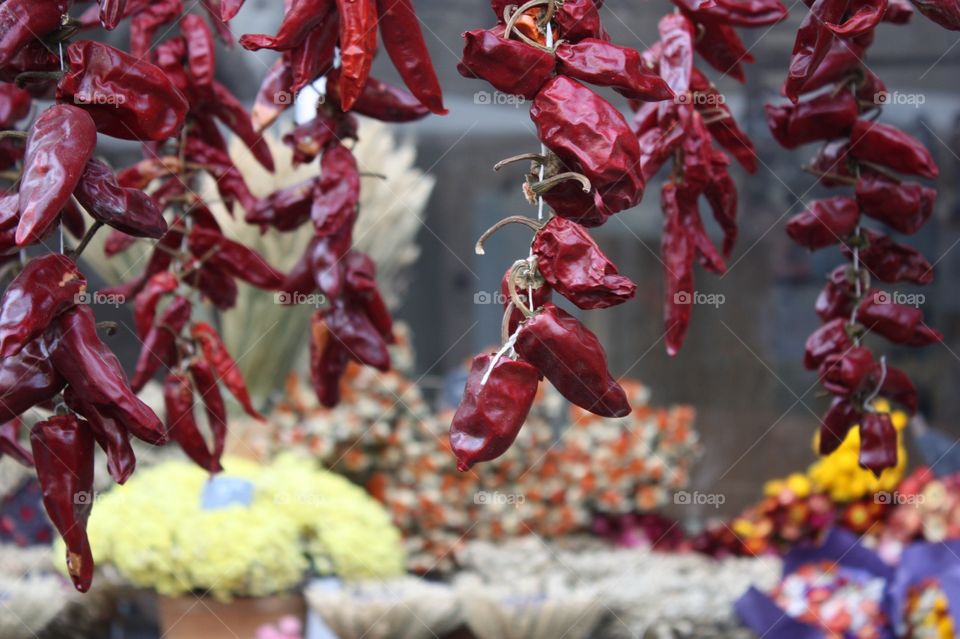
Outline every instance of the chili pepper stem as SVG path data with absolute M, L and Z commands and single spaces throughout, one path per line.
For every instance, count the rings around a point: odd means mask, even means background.
M 529 152 L 506 158 L 496 163 L 493 168 L 494 171 L 498 171 L 505 166 L 517 162 L 530 160 L 541 165 L 546 162 L 546 158 L 543 154 Z
M 503 219 L 498 222 L 485 231 L 477 241 L 475 247 L 475 251 L 477 255 L 484 255 L 485 253 L 483 245 L 486 240 L 496 232 L 505 226 L 514 223 L 524 224 L 536 232 L 542 228 L 543 224 L 522 215 L 514 215 Z
M 539 196 L 564 181 L 573 180 L 580 182 L 582 189 L 584 193 L 588 193 L 592 190 L 592 185 L 589 179 L 581 173 L 573 172 L 564 172 L 539 181 L 529 186 L 534 193 Z
M 17 86 L 22 88 L 31 80 L 58 80 L 63 77 L 64 73 L 63 71 L 24 71 L 17 75 L 14 80 Z
M 802 167 L 802 170 L 815 176 L 822 178 L 827 178 L 833 181 L 840 182 L 850 186 L 855 186 L 857 182 L 857 179 L 830 172 L 820 171 L 817 170 L 811 166 L 807 165 Z
M 0 132 L 0 139 L 11 138 L 22 139 L 26 139 L 28 133 L 24 131 L 14 130 L 4 130 Z
M 93 238 L 96 233 L 104 224 L 102 221 L 96 220 L 86 232 L 80 242 L 74 250 L 70 252 L 69 257 L 75 261 L 78 259 Z

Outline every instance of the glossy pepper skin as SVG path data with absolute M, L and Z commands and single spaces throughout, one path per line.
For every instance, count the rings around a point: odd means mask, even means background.
M 469 470 L 476 463 L 496 459 L 510 448 L 523 425 L 531 407 L 539 385 L 539 372 L 535 367 L 525 362 L 502 357 L 494 364 L 488 378 L 482 383 L 491 363 L 492 355 L 480 354 L 473 359 L 462 398 L 451 424 L 449 438 L 451 447 L 457 459 L 457 469 L 462 472 Z
M 885 176 L 868 174 L 861 177 L 856 184 L 856 198 L 864 214 L 885 224 L 898 232 L 909 235 L 917 232 L 931 217 L 937 193 L 935 189 L 912 182 L 894 182 Z
M 93 501 L 94 458 L 94 438 L 88 425 L 70 414 L 52 417 L 35 425 L 31 432 L 30 440 L 46 512 L 66 543 L 66 560 L 68 571 L 76 589 L 85 593 L 92 583 L 94 563 L 85 527 Z
M 667 83 L 658 75 L 645 69 L 638 51 L 593 38 L 588 38 L 575 43 L 563 43 L 556 49 L 557 71 L 578 80 L 599 86 L 613 87 L 616 91 L 627 98 L 648 101 L 659 101 L 672 99 L 674 95 Z
M 93 218 L 132 236 L 158 239 L 166 233 L 167 225 L 162 212 L 154 200 L 140 189 L 121 187 L 109 166 L 97 159 L 91 159 L 86 165 L 74 193 L 78 201 Z
M 850 137 L 851 144 L 850 151 L 851 156 L 857 159 L 873 162 L 902 173 L 934 179 L 939 176 L 939 170 L 931 154 L 918 140 L 893 126 L 859 119 L 853 126 Z
M 569 401 L 593 413 L 606 417 L 622 417 L 629 414 L 631 410 L 624 391 L 608 372 L 605 351 L 596 336 L 572 316 L 552 304 L 547 303 L 537 315 L 524 323 L 518 332 L 515 347 L 522 360 L 534 366 Z
M 285 276 L 270 265 L 255 251 L 242 244 L 228 239 L 219 232 L 196 226 L 190 233 L 188 243 L 191 253 L 199 259 L 207 255 L 210 263 L 218 265 L 233 276 L 266 290 L 278 290 L 283 282 Z
M 538 269 L 550 287 L 583 309 L 605 308 L 625 302 L 635 295 L 636 285 L 626 277 L 619 274 L 617 268 L 600 249 L 582 226 L 561 217 L 553 217 L 535 236 L 531 249 L 537 257 Z
M 868 381 L 876 363 L 870 350 L 861 346 L 854 346 L 841 353 L 834 353 L 826 356 L 820 367 L 819 371 L 821 382 L 825 389 L 837 396 L 849 396 L 858 394 L 866 390 Z
M 784 84 L 783 92 L 791 101 L 796 102 L 802 89 L 830 50 L 836 36 L 825 24 L 841 20 L 846 4 L 835 0 L 815 0 L 801 23 L 797 33 L 790 61 L 787 79 Z
M 204 358 L 218 378 L 237 400 L 248 415 L 262 421 L 266 419 L 253 407 L 252 401 L 244 380 L 236 363 L 230 355 L 218 332 L 211 326 L 204 322 L 195 322 L 191 327 L 191 335 L 200 348 Z
M 50 355 L 44 339 L 40 338 L 29 343 L 15 355 L 0 359 L 0 423 L 5 423 L 16 418 L 36 405 L 51 400 L 65 387 L 66 381 L 55 368 L 50 360 Z
M 245 108 L 229 89 L 218 82 L 212 81 L 212 99 L 207 103 L 213 111 L 214 115 L 239 137 L 248 148 L 259 163 L 270 172 L 275 171 L 275 165 L 269 146 L 264 138 L 255 131 Z
M 458 69 L 463 76 L 466 71 L 472 77 L 482 78 L 496 89 L 508 94 L 522 96 L 527 99 L 533 99 L 552 74 L 555 66 L 554 57 L 547 52 L 520 41 L 503 37 L 503 27 L 496 27 L 492 29 L 479 29 L 463 33 L 464 47 Z
M 182 128 L 189 106 L 187 100 L 174 86 L 163 72 L 154 65 L 102 43 L 90 41 L 75 41 L 66 48 L 71 70 L 60 80 L 57 89 L 57 100 L 80 105 L 90 115 L 101 133 L 122 139 L 161 141 L 177 135 Z
M 538 309 L 552 300 L 552 290 L 548 284 L 544 283 L 540 286 L 532 289 L 521 287 L 517 289 L 517 293 L 527 307 L 532 310 Z M 505 308 L 511 303 L 510 286 L 509 278 L 513 267 L 509 267 L 502 278 L 500 291 L 503 299 Z M 508 334 L 512 335 L 524 319 L 523 312 L 513 307 L 508 323 Z
M 427 49 L 414 8 L 412 0 L 376 0 L 377 18 L 384 47 L 405 84 L 419 101 L 432 112 L 440 115 L 448 113 L 443 105 L 442 92 Z
M 871 471 L 874 475 L 879 476 L 884 469 L 896 466 L 898 453 L 897 440 L 897 432 L 891 421 L 889 414 L 870 412 L 862 416 L 860 428 L 860 439 L 861 443 L 858 461 L 860 467 Z
M 774 106 L 769 104 L 765 106 L 768 125 L 778 143 L 788 149 L 819 140 L 828 140 L 848 136 L 857 119 L 858 107 L 856 98 L 848 91 L 842 91 L 835 95 L 831 93 L 823 94 L 804 102 Z
M 0 7 L 0 66 L 6 66 L 23 47 L 42 38 L 60 27 L 62 17 L 68 12 L 71 2 L 65 0 L 6 0 Z
M 179 280 L 172 272 L 164 270 L 159 272 L 148 279 L 144 287 L 137 295 L 134 301 L 134 323 L 137 335 L 140 339 L 144 339 L 154 323 L 157 305 L 163 296 L 173 293 L 179 285 Z
M 177 443 L 188 457 L 202 468 L 213 474 L 222 471 L 221 460 L 212 453 L 199 428 L 194 415 L 194 392 L 193 383 L 187 374 L 173 372 L 166 377 L 163 388 L 163 393 L 166 412 L 167 428 L 171 439 Z
M 661 205 L 664 212 L 664 224 L 661 239 L 661 254 L 664 260 L 664 287 L 665 291 L 664 310 L 665 340 L 668 355 L 673 356 L 678 353 L 684 341 L 692 312 L 692 305 L 694 289 L 693 261 L 695 257 L 695 244 L 686 227 L 678 198 L 677 187 L 674 183 L 667 182 L 663 187 L 661 193 Z
M 429 109 L 423 105 L 411 94 L 405 90 L 373 77 L 368 76 L 367 80 L 351 107 L 352 112 L 386 122 L 409 122 L 421 119 L 430 114 Z M 340 70 L 331 70 L 326 76 L 328 81 L 326 97 L 339 109 L 344 109 L 338 82 Z M 338 135 L 339 138 L 356 136 L 354 135 Z
M 321 312 L 317 311 L 311 318 L 310 363 L 310 371 L 311 383 L 321 404 L 326 407 L 331 408 L 338 404 L 341 396 L 340 381 L 348 365 L 348 354 L 341 342 L 331 336 Z
M 844 196 L 836 196 L 830 198 L 814 201 L 809 209 L 791 217 L 786 226 L 786 232 L 796 243 L 811 250 L 817 250 L 841 242 L 855 231 L 860 219 L 860 211 L 856 199 Z
M 138 393 L 162 366 L 171 367 L 175 364 L 178 357 L 177 339 L 189 320 L 193 306 L 187 297 L 176 296 L 159 316 L 144 338 L 140 354 L 136 363 L 134 376 L 131 380 L 131 388 Z
M 78 304 L 86 289 L 87 282 L 71 259 L 61 254 L 52 253 L 32 259 L 9 285 L 0 300 L 0 357 L 5 358 L 15 355 L 27 344 L 43 333 L 56 316 Z
M 289 6 L 275 36 L 248 34 L 241 36 L 239 41 L 242 47 L 253 51 L 265 48 L 281 51 L 292 49 L 302 44 L 312 29 L 328 18 L 334 8 L 334 0 L 294 0 Z
M 879 280 L 887 283 L 910 282 L 921 285 L 932 283 L 933 277 L 933 266 L 921 253 L 909 246 L 898 243 L 881 233 L 867 230 L 866 234 L 867 246 L 860 251 L 860 260 L 873 276 Z M 846 246 L 843 251 L 848 257 L 852 257 L 852 253 Z
M 0 424 L 0 458 L 7 456 L 27 467 L 33 467 L 35 463 L 32 453 L 21 445 L 19 441 L 20 420 L 16 418 Z
M 819 433 L 819 455 L 828 455 L 834 452 L 844 441 L 849 431 L 862 418 L 862 413 L 851 401 L 843 397 L 834 397 L 830 407 L 822 419 Z
M 927 18 L 944 28 L 949 30 L 956 31 L 960 30 L 960 5 L 954 0 L 911 0 L 913 6 L 922 14 Z
M 19 191 L 19 203 L 20 219 L 16 234 L 16 243 L 22 247 L 39 241 L 53 225 L 80 180 L 82 173 L 96 146 L 97 132 L 93 119 L 82 109 L 68 105 L 57 105 L 44 111 L 34 123 L 27 138 L 23 169 Z
M 84 401 L 71 386 L 64 390 L 63 398 L 69 408 L 86 419 L 95 441 L 106 454 L 108 472 L 117 484 L 124 484 L 134 472 L 136 465 L 135 453 L 130 442 L 129 434 L 123 426 L 117 420 L 102 413 L 94 405 Z
M 837 318 L 825 323 L 809 336 L 805 344 L 804 367 L 811 371 L 819 368 L 826 358 L 831 355 L 845 352 L 852 347 L 853 343 L 847 332 L 844 318 Z
M 545 84 L 535 99 L 530 110 L 530 116 L 536 126 L 539 139 L 566 163 L 577 166 L 600 194 L 609 211 L 616 212 L 636 205 L 643 196 L 644 182 L 639 172 L 640 162 L 640 150 L 638 142 L 621 113 L 600 96 L 581 84 L 563 76 L 556 76 Z
M 313 202 L 313 197 L 315 178 L 291 186 L 276 190 L 264 198 L 258 200 L 257 205 L 246 213 L 245 218 L 246 223 L 270 226 L 279 231 L 293 231 L 299 229 L 304 223 L 310 219 Z
M 216 376 L 208 363 L 201 359 L 193 359 L 189 365 L 189 371 L 195 387 L 201 398 L 213 437 L 212 457 L 219 463 L 225 448 L 227 432 L 227 414 L 225 405 L 218 385 Z
M 339 86 L 342 108 L 346 111 L 350 110 L 356 102 L 369 75 L 377 45 L 377 9 L 376 0 L 335 0 L 340 19 L 340 56 L 341 62 L 339 80 Z
M 167 439 L 165 429 L 153 411 L 136 396 L 130 387 L 128 379 L 116 356 L 98 337 L 93 313 L 88 306 L 77 306 L 57 318 L 45 335 L 51 360 L 56 370 L 85 400 L 94 405 L 107 416 L 115 417 L 133 436 L 155 445 L 162 445 Z
M 923 346 L 942 340 L 943 336 L 940 332 L 930 328 L 924 323 L 923 312 L 918 308 L 892 302 L 889 294 L 879 291 L 871 291 L 857 306 L 856 320 L 867 329 L 895 343 L 917 346 Z
M 310 214 L 318 237 L 330 236 L 337 233 L 347 226 L 352 227 L 356 217 L 360 194 L 360 175 L 356 160 L 351 151 L 341 144 L 336 144 L 325 152 L 321 160 L 321 174 L 314 184 L 313 193 L 313 201 Z

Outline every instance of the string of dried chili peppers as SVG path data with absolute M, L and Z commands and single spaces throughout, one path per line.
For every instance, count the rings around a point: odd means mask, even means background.
M 793 241 L 813 251 L 837 245 L 849 263 L 833 269 L 816 302 L 816 311 L 823 323 L 806 341 L 804 367 L 818 372 L 821 384 L 833 400 L 820 425 L 819 453 L 829 454 L 842 443 L 851 427 L 860 424 L 860 465 L 876 474 L 897 464 L 897 435 L 888 415 L 876 411 L 873 400 L 881 394 L 912 414 L 917 410 L 917 391 L 907 374 L 875 356 L 864 339 L 875 334 L 894 343 L 920 347 L 942 340 L 942 335 L 927 325 L 919 306 L 901 303 L 899 296 L 873 286 L 874 282 L 926 285 L 933 280 L 933 266 L 916 250 L 867 225 L 870 219 L 906 236 L 917 232 L 932 215 L 936 190 L 902 176 L 936 179 L 939 169 L 924 144 L 893 126 L 879 122 L 886 86 L 863 62 L 880 21 L 902 24 L 911 18 L 912 8 L 902 0 L 854 3 L 815 1 L 800 28 L 782 93 L 792 102 L 766 106 L 768 124 L 776 140 L 787 149 L 815 142 L 822 146 L 806 168 L 825 187 L 853 189 L 852 193 L 813 201 L 808 209 L 790 218 L 785 229 Z

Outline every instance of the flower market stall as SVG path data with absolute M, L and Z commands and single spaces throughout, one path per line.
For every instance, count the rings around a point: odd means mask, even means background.
M 492 0 L 475 5 L 434 0 L 199 0 L 0 0 L 0 639 L 893 639 L 945 639 L 960 636 L 960 438 L 957 433 L 960 315 L 950 283 L 960 277 L 956 175 L 960 175 L 960 107 L 954 93 L 960 6 L 945 0 L 814 0 L 789 6 L 779 0 Z

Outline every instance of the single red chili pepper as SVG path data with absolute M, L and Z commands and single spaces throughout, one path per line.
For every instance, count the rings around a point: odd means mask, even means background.
M 362 364 L 385 372 L 390 369 L 390 357 L 384 337 L 358 303 L 340 298 L 332 301 L 332 308 L 324 318 L 330 337 L 341 344 L 349 357 Z
M 865 50 L 846 39 L 837 38 L 832 41 L 831 46 L 817 67 L 813 70 L 800 88 L 799 93 L 812 93 L 826 86 L 839 82 L 848 81 L 855 78 L 857 74 L 870 72 L 863 65 L 862 61 L 866 54 Z M 781 88 L 781 94 L 786 95 L 785 88 Z
M 886 11 L 888 4 L 887 0 L 852 0 L 847 7 L 842 21 L 834 22 L 826 22 L 825 26 L 838 36 L 844 38 L 854 38 L 871 32 L 878 26 Z
M 829 409 L 822 419 L 819 434 L 819 455 L 828 455 L 836 451 L 846 438 L 849 431 L 862 417 L 862 412 L 848 399 L 844 397 L 835 397 Z
M 602 40 L 609 40 L 608 36 L 602 25 L 599 13 L 599 4 L 593 0 L 566 0 L 557 7 L 553 19 L 557 27 L 557 39 L 563 39 L 569 42 L 576 42 L 585 38 L 594 38 Z
M 443 104 L 442 92 L 426 46 L 412 0 L 376 0 L 377 19 L 384 47 L 405 84 L 421 104 L 427 107 L 431 112 L 442 115 L 448 113 Z
M 321 175 L 314 185 L 311 215 L 318 237 L 337 233 L 346 226 L 352 227 L 356 218 L 360 192 L 360 177 L 355 158 L 351 151 L 341 144 L 337 144 L 326 151 L 321 160 Z
M 339 17 L 334 13 L 316 28 L 312 30 L 302 44 L 286 54 L 289 58 L 289 65 L 292 70 L 293 77 L 292 92 L 297 93 L 305 86 L 312 83 L 319 77 L 325 75 L 333 69 L 337 44 L 339 35 Z
M 192 269 L 183 281 L 196 289 L 219 310 L 227 310 L 235 307 L 239 293 L 238 286 L 233 276 L 224 269 L 216 264 L 208 261 L 199 267 L 196 262 L 187 262 L 186 269 Z
M 572 316 L 549 302 L 533 317 L 523 323 L 517 335 L 515 349 L 524 361 L 532 365 L 543 374 L 566 399 L 586 410 L 605 417 L 622 417 L 629 414 L 631 410 L 624 391 L 608 371 L 605 353 L 597 337 Z
M 292 67 L 282 58 L 274 63 L 263 80 L 257 94 L 251 113 L 251 120 L 256 131 L 260 133 L 268 127 L 287 109 L 293 105 L 294 92 L 292 88 L 293 80 Z
M 658 26 L 662 50 L 660 57 L 660 74 L 674 94 L 680 96 L 686 94 L 690 88 L 694 49 L 693 43 L 694 27 L 688 18 L 681 14 L 669 14 L 660 19 Z
M 710 207 L 714 218 L 722 230 L 724 235 L 722 252 L 723 258 L 729 258 L 731 254 L 738 235 L 737 215 L 738 211 L 738 195 L 735 184 L 727 168 L 730 162 L 729 158 L 721 151 L 714 151 L 712 160 L 710 180 L 704 190 L 704 195 Z
M 347 367 L 348 361 L 347 352 L 342 343 L 332 337 L 323 318 L 322 312 L 318 311 L 312 316 L 311 325 L 310 358 L 310 368 L 311 382 L 319 400 L 322 405 L 331 408 L 338 404 L 341 398 L 340 381 Z
M 86 531 L 86 526 L 93 500 L 94 458 L 94 439 L 88 424 L 71 415 L 57 415 L 37 423 L 32 429 L 30 439 L 46 512 L 66 544 L 66 562 L 68 571 L 76 589 L 85 593 L 92 583 L 94 563 Z
M 848 90 L 837 93 L 822 94 L 812 99 L 794 104 L 776 105 L 767 104 L 765 107 L 768 125 L 774 137 L 781 146 L 789 149 L 818 140 L 829 140 L 848 136 L 857 118 L 859 110 L 857 100 Z
M 561 217 L 553 217 L 536 235 L 532 244 L 532 250 L 537 259 L 537 267 L 550 287 L 583 309 L 605 308 L 625 302 L 636 294 L 636 285 L 627 277 L 620 275 L 616 267 L 600 249 L 582 226 Z
M 0 6 L 0 66 L 6 66 L 21 48 L 33 42 L 40 40 L 60 27 L 63 16 L 68 12 L 71 2 L 67 0 L 8 0 Z
M 386 122 L 408 122 L 421 119 L 431 112 L 411 94 L 405 90 L 369 76 L 352 106 L 353 112 Z M 343 109 L 339 83 L 340 70 L 332 70 L 327 76 L 326 98 L 338 109 Z
M 841 353 L 832 353 L 826 356 L 820 366 L 819 371 L 821 382 L 825 389 L 838 396 L 848 396 L 855 395 L 865 390 L 876 363 L 871 352 L 867 348 L 860 346 L 854 346 Z
M 197 424 L 194 413 L 194 394 L 193 383 L 187 375 L 174 371 L 166 377 L 163 389 L 164 401 L 166 410 L 167 428 L 171 438 L 176 441 L 187 456 L 199 466 L 212 474 L 223 471 L 219 458 L 211 452 Z
M 331 114 L 318 109 L 316 117 L 295 127 L 283 136 L 282 141 L 293 149 L 293 162 L 294 166 L 312 161 L 333 144 L 357 139 L 357 119 L 351 114 L 339 113 Z M 368 83 L 368 87 L 376 81 L 370 79 Z M 362 94 L 358 102 L 363 102 Z M 336 84 L 330 84 L 331 89 Z
M 194 322 L 191 328 L 191 335 L 199 345 L 204 358 L 220 380 L 242 406 L 247 414 L 256 419 L 263 421 L 266 419 L 253 407 L 251 398 L 245 382 L 236 363 L 230 355 L 216 330 L 208 324 L 203 322 Z
M 683 343 L 691 317 L 694 288 L 693 263 L 695 255 L 695 243 L 687 231 L 679 201 L 676 184 L 668 182 L 663 185 L 661 193 L 661 207 L 664 213 L 664 224 L 661 240 L 661 254 L 664 260 L 665 294 L 664 307 L 665 341 L 668 355 L 673 356 L 678 353 Z
M 250 191 L 242 175 L 235 165 L 227 152 L 220 148 L 212 146 L 205 141 L 193 136 L 187 136 L 186 153 L 189 159 L 204 165 L 204 169 L 214 178 L 218 192 L 228 208 L 232 210 L 234 202 L 238 202 L 245 210 L 249 210 L 255 206 L 257 200 Z
M 98 337 L 93 312 L 88 306 L 77 306 L 57 318 L 45 335 L 53 366 L 89 403 L 93 404 L 105 415 L 117 419 L 132 435 L 151 444 L 160 445 L 166 442 L 167 436 L 162 424 L 150 408 L 139 399 L 131 389 L 126 375 L 117 358 Z
M 916 413 L 918 408 L 918 396 L 916 388 L 908 376 L 901 370 L 891 366 L 885 366 L 878 365 L 872 373 L 868 387 L 879 388 L 879 394 L 896 404 L 901 406 L 912 415 Z
M 892 302 L 889 294 L 879 291 L 870 291 L 857 307 L 856 320 L 867 329 L 895 343 L 923 346 L 943 339 L 943 335 L 938 331 L 931 329 L 925 325 L 922 311 L 918 308 Z
M 381 295 L 376 282 L 376 268 L 372 259 L 367 255 L 358 251 L 350 251 L 345 258 L 344 281 L 345 287 L 349 293 L 351 301 L 360 305 L 367 317 L 385 341 L 390 344 L 395 341 L 393 334 L 393 321 L 388 308 Z
M 199 259 L 206 257 L 208 261 L 221 267 L 235 277 L 261 288 L 269 290 L 278 290 L 284 279 L 284 275 L 272 267 L 255 251 L 242 244 L 228 239 L 218 232 L 195 226 L 188 239 L 188 245 L 192 254 Z
M 127 0 L 99 0 L 99 18 L 101 26 L 107 30 L 112 30 L 116 28 L 121 20 L 124 16 L 126 11 Z
M 850 137 L 850 155 L 859 160 L 873 162 L 899 172 L 934 179 L 938 177 L 939 170 L 932 156 L 919 140 L 893 126 L 865 120 L 859 120 L 854 124 Z
M 25 118 L 29 113 L 32 102 L 31 94 L 13 84 L 2 84 L 0 87 L 0 125 L 4 128 L 10 128 L 16 123 Z
M 87 162 L 74 193 L 78 201 L 93 218 L 129 235 L 140 237 L 160 238 L 167 232 L 167 225 L 162 212 L 154 200 L 140 189 L 124 188 L 120 186 L 112 169 L 101 160 L 92 159 Z
M 855 296 L 854 284 L 851 280 L 847 266 L 837 266 L 827 278 L 827 282 L 818 297 L 815 304 L 815 311 L 824 323 L 837 318 L 849 318 L 853 309 Z
M 245 221 L 251 224 L 268 225 L 280 231 L 292 231 L 298 229 L 310 218 L 313 201 L 312 195 L 317 178 L 312 178 L 291 186 L 276 190 L 266 197 L 259 200 L 256 206 L 247 212 L 245 216 Z
M 252 51 L 266 48 L 278 51 L 284 51 L 292 49 L 301 45 L 307 37 L 310 32 L 330 16 L 335 9 L 334 0 L 294 0 L 289 6 L 275 36 L 271 36 L 260 34 L 246 34 L 241 36 L 239 41 L 241 46 Z M 341 46 L 346 46 L 347 39 L 341 39 Z M 374 21 L 373 27 L 376 34 Z
M 331 299 L 339 297 L 342 289 L 345 266 L 342 261 L 350 249 L 352 242 L 352 228 L 344 227 L 339 233 L 323 237 L 316 237 L 307 248 L 309 271 L 314 280 L 311 290 L 318 289 Z M 285 284 L 290 283 L 288 278 Z
M 612 87 L 619 93 L 630 99 L 649 101 L 659 101 L 671 99 L 675 96 L 667 84 L 659 75 L 648 70 L 643 66 L 640 53 L 635 50 L 592 38 L 588 38 L 575 43 L 562 43 L 556 48 L 557 72 L 594 85 Z
M 960 30 L 960 5 L 954 0 L 911 0 L 912 4 L 922 15 L 946 29 L 956 31 Z
M 336 0 L 336 5 L 340 18 L 340 62 L 339 88 L 342 110 L 349 111 L 357 100 L 368 77 L 377 47 L 377 15 L 376 0 Z
M 85 166 L 96 148 L 97 132 L 93 120 L 84 110 L 68 105 L 56 105 L 44 111 L 33 124 L 27 139 L 23 170 L 19 188 L 19 202 L 20 220 L 16 235 L 16 244 L 23 246 L 39 241 L 57 220 L 59 215 L 78 183 Z
M 190 362 L 189 371 L 195 387 L 200 396 L 204 406 L 209 426 L 213 435 L 213 443 L 212 458 L 217 461 L 218 466 L 225 448 L 227 432 L 227 414 L 225 405 L 217 383 L 217 379 L 208 363 L 200 359 L 194 359 Z
M 916 233 L 931 217 L 937 190 L 911 182 L 895 182 L 880 174 L 865 174 L 856 182 L 856 197 L 863 214 L 880 221 L 901 233 L 910 234 Z
M 642 197 L 645 182 L 639 172 L 641 155 L 639 145 L 621 113 L 600 96 L 581 84 L 563 76 L 556 76 L 545 84 L 530 108 L 530 116 L 537 128 L 538 136 L 544 144 L 567 164 L 576 164 L 602 197 L 604 205 L 613 213 L 636 205 Z
M 867 246 L 859 251 L 859 259 L 872 275 L 881 281 L 888 283 L 896 283 L 904 281 L 922 285 L 933 281 L 933 265 L 920 253 L 911 247 L 898 243 L 882 233 L 866 230 Z M 853 256 L 850 248 L 845 246 L 843 250 L 848 259 Z
M 70 101 L 86 110 L 93 119 L 101 133 L 123 139 L 162 141 L 179 133 L 189 108 L 187 100 L 156 66 L 102 43 L 90 41 L 76 41 L 67 47 L 70 69 L 59 82 L 57 89 L 57 100 Z
M 746 2 L 741 2 L 733 0 L 718 0 L 714 2 L 701 2 L 697 0 L 675 0 L 675 4 L 689 13 L 699 21 L 708 22 L 718 22 L 741 27 L 753 27 L 770 26 L 786 18 L 788 14 L 787 8 L 777 0 L 753 0 Z
M 130 22 L 130 37 L 129 52 L 136 60 L 148 60 L 155 36 L 161 27 L 173 22 L 185 13 L 182 0 L 153 0 L 148 3 L 144 3 L 133 12 L 133 16 Z
M 907 0 L 888 0 L 886 10 L 883 15 L 882 21 L 887 23 L 900 25 L 908 23 L 914 14 L 913 5 Z
M 245 0 L 222 0 L 221 5 L 221 17 L 224 22 L 228 22 L 234 18 L 243 6 Z
M 520 41 L 504 38 L 503 27 L 496 27 L 491 29 L 479 29 L 463 33 L 464 47 L 458 68 L 462 76 L 466 70 L 473 77 L 483 78 L 497 90 L 507 94 L 523 96 L 528 99 L 533 99 L 551 76 L 555 66 L 555 57 L 548 52 Z
M 202 95 L 209 98 L 213 97 L 213 90 L 215 71 L 215 45 L 213 33 L 205 20 L 198 15 L 187 13 L 180 21 L 180 28 L 186 43 L 187 61 L 187 70 L 192 88 Z
M 866 412 L 862 417 L 860 427 L 860 448 L 858 462 L 860 467 L 871 471 L 875 476 L 879 477 L 884 469 L 896 467 L 898 455 L 897 442 L 897 432 L 888 413 Z
M 844 196 L 836 196 L 830 198 L 814 201 L 809 209 L 791 217 L 786 226 L 786 232 L 795 242 L 811 250 L 817 250 L 843 241 L 855 232 L 860 218 L 860 211 L 856 199 Z
M 134 472 L 136 464 L 135 453 L 130 443 L 129 434 L 123 426 L 116 419 L 104 415 L 92 404 L 85 402 L 72 387 L 67 387 L 64 392 L 64 400 L 69 408 L 85 418 L 96 442 L 106 454 L 108 471 L 116 483 L 124 484 Z
M 451 423 L 449 437 L 451 447 L 457 459 L 457 469 L 462 472 L 469 470 L 476 463 L 495 459 L 507 451 L 516 438 L 525 421 L 537 392 L 539 384 L 539 374 L 536 368 L 525 362 L 501 357 L 491 366 L 491 355 L 483 354 L 476 356 L 473 360 L 461 401 Z
M 29 467 L 33 467 L 35 463 L 32 453 L 21 445 L 19 441 L 19 431 L 21 423 L 20 418 L 15 418 L 0 424 L 0 458 L 7 456 L 13 459 L 22 465 Z
M 826 358 L 831 355 L 846 352 L 854 345 L 847 332 L 846 318 L 837 318 L 825 323 L 809 336 L 805 344 L 804 367 L 811 371 L 819 368 Z
M 54 398 L 64 387 L 66 382 L 54 367 L 50 360 L 50 356 L 43 338 L 38 338 L 28 344 L 15 355 L 0 359 L 0 422 L 4 423 L 14 419 L 31 408 Z
M 783 92 L 791 101 L 796 102 L 806 83 L 812 76 L 831 48 L 836 37 L 832 31 L 826 27 L 826 23 L 839 21 L 847 4 L 836 0 L 815 0 L 798 29 L 794 46 L 791 56 L 787 79 L 784 84 Z
M 148 279 L 146 284 L 137 296 L 133 303 L 133 323 L 139 338 L 144 339 L 150 331 L 157 313 L 157 305 L 164 296 L 174 292 L 181 283 L 171 271 L 161 271 Z
M 271 173 L 276 169 L 269 146 L 263 136 L 256 133 L 250 120 L 250 116 L 236 97 L 223 85 L 218 82 L 214 81 L 212 86 L 213 98 L 211 102 L 205 103 L 212 111 L 215 116 L 236 134 L 250 150 L 256 160 Z
M 44 331 L 56 316 L 79 303 L 87 285 L 86 280 L 73 261 L 64 255 L 52 253 L 31 260 L 16 278 L 9 285 L 0 300 L 0 357 L 5 358 L 16 354 L 25 346 Z
M 189 321 L 192 309 L 192 305 L 186 297 L 176 296 L 158 317 L 145 336 L 131 382 L 131 387 L 134 392 L 139 392 L 161 367 L 171 368 L 176 365 L 179 355 L 177 341 L 183 329 Z
M 737 33 L 730 25 L 718 22 L 697 22 L 696 27 L 698 35 L 694 43 L 695 49 L 711 67 L 741 82 L 746 80 L 743 64 L 754 62 L 754 56 L 750 53 Z

